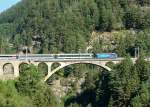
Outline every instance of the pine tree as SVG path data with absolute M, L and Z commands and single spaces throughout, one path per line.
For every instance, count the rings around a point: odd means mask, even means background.
M 131 60 L 128 56 L 126 59 L 121 62 L 117 67 L 116 65 L 115 72 L 114 70 L 111 74 L 110 83 L 110 90 L 112 90 L 112 95 L 113 101 L 112 101 L 114 106 L 120 107 L 124 106 L 128 106 L 130 105 L 129 101 L 130 103 L 130 97 L 131 99 L 133 94 L 134 95 L 139 88 L 139 78 Z

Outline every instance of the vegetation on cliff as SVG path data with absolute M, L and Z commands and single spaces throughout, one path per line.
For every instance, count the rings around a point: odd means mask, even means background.
M 0 43 L 1 47 L 0 48 L 1 53 L 15 53 L 21 50 L 25 46 L 29 47 L 32 51 L 32 53 L 55 53 L 66 52 L 70 53 L 77 52 L 85 52 L 85 49 L 89 42 L 91 35 L 92 31 L 96 31 L 103 32 L 108 31 L 110 32 L 116 30 L 122 32 L 119 30 L 125 30 L 130 29 L 135 30 L 136 34 L 135 35 L 135 39 L 130 44 L 130 39 L 131 34 L 127 34 L 127 38 L 123 38 L 122 36 L 117 40 L 116 44 L 121 46 L 106 51 L 113 52 L 117 52 L 120 56 L 124 56 L 125 53 L 129 53 L 131 54 L 135 47 L 139 47 L 145 51 L 150 51 L 149 47 L 149 41 L 150 11 L 149 4 L 150 6 L 149 0 L 104 0 L 22 0 L 21 2 L 7 11 L 3 12 L 0 16 L 0 36 L 1 34 Z M 100 42 L 100 43 L 94 45 L 94 47 L 106 46 Z M 96 52 L 105 52 L 106 50 L 97 49 Z M 90 51 L 95 51 L 94 49 Z

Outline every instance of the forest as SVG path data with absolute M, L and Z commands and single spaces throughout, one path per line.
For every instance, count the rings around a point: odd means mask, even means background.
M 119 32 L 118 36 L 113 38 L 113 44 L 112 42 L 109 47 L 112 46 L 115 48 L 109 49 L 105 49 L 101 48 L 106 46 L 102 43 L 103 39 L 100 39 L 98 43 L 97 42 L 93 44 L 93 49 L 89 52 L 115 52 L 122 56 L 123 56 L 127 53 L 133 56 L 133 52 L 135 47 L 139 47 L 147 54 L 149 54 L 150 48 L 149 42 L 150 36 L 149 37 L 150 15 L 150 7 L 149 9 L 150 1 L 148 0 L 23 0 L 15 6 L 5 12 L 1 13 L 0 18 L 0 35 L 1 33 L 0 44 L 1 46 L 0 53 L 17 53 L 21 51 L 25 46 L 32 50 L 31 53 L 66 53 L 85 52 L 85 49 L 90 41 L 92 31 L 99 32 L 111 32 L 115 31 Z M 129 33 L 128 30 L 135 32 L 133 33 Z
M 117 53 L 119 57 L 125 57 L 123 61 L 116 65 L 111 62 L 106 65 L 113 69 L 109 72 L 95 65 L 89 65 L 81 64 L 68 66 L 52 76 L 45 82 L 42 81 L 46 71 L 46 67 L 42 64 L 41 67 L 36 67 L 32 65 L 23 65 L 20 71 L 20 77 L 13 80 L 4 81 L 0 81 L 0 107 L 150 107 L 150 62 L 143 59 L 150 56 L 150 0 L 22 0 L 19 3 L 0 14 L 0 54 L 15 54 L 23 51 L 24 47 L 28 47 L 30 53 L 41 54 L 48 53 L 46 54 L 57 53 L 78 53 L 93 52 L 97 53 L 108 52 L 113 52 Z M 140 56 L 135 64 L 131 61 L 131 57 L 134 57 L 136 48 L 140 48 Z M 54 90 L 56 81 L 60 81 L 60 86 L 58 89 L 66 88 L 60 92 Z M 87 51 L 86 48 L 91 44 L 93 48 Z M 104 33 L 107 34 L 102 37 Z M 94 42 L 91 43 L 92 39 Z M 92 35 L 97 34 L 99 35 Z

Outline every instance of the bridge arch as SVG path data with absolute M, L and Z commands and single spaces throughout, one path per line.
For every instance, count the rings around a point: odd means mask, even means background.
M 71 63 L 64 65 L 63 68 L 69 66 L 69 65 L 80 64 L 92 64 L 100 67 L 103 68 L 108 71 L 112 71 L 110 70 L 112 69 L 106 66 L 105 67 L 105 62 L 104 64 L 100 64 L 92 62 L 71 62 Z M 62 69 L 61 67 L 59 70 Z
M 106 63 L 106 64 L 107 67 L 114 68 L 112 67 L 116 64 L 114 62 L 110 61 Z
M 6 75 L 14 75 L 14 67 L 12 63 L 5 63 L 3 66 L 3 74 Z
M 40 62 L 38 65 L 38 69 L 41 73 L 42 71 L 42 73 L 44 76 L 48 75 L 48 65 L 44 62 Z
M 62 65 L 60 64 L 62 63 L 57 62 L 53 62 L 55 63 L 52 63 L 51 68 L 51 70 L 53 70 Z
M 103 68 L 108 71 L 111 71 L 111 68 L 110 68 L 105 65 L 107 62 L 99 64 L 100 63 L 94 62 L 71 62 L 63 63 L 65 62 L 60 62 L 60 66 L 51 71 L 50 70 L 47 76 L 45 76 L 44 81 L 47 81 L 49 78 L 51 76 L 55 73 L 61 69 L 70 65 L 79 64 L 91 64 L 96 65 L 102 68 Z
M 24 67 L 29 64 L 25 62 L 23 62 L 19 64 L 19 71 L 20 73 L 23 72 Z

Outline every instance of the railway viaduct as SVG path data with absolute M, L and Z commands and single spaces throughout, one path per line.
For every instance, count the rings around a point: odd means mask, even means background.
M 101 67 L 109 71 L 112 71 L 110 70 L 112 69 L 105 65 L 109 62 L 113 62 L 115 64 L 119 63 L 119 62 L 124 59 L 122 58 L 119 58 L 115 59 L 58 59 L 60 60 L 56 59 L 55 59 L 47 61 L 41 61 L 43 60 L 35 61 L 29 61 L 23 60 L 25 61 L 19 60 L 0 60 L 0 79 L 4 80 L 7 79 L 12 79 L 18 77 L 20 72 L 20 65 L 25 63 L 26 64 L 32 64 L 36 66 L 37 66 L 41 63 L 45 63 L 47 65 L 48 69 L 47 74 L 44 78 L 44 82 L 45 81 L 55 73 L 61 69 L 67 66 L 74 64 L 82 64 L 80 63 L 87 64 L 93 64 Z M 60 65 L 54 69 L 52 69 L 52 65 L 55 63 L 57 63 Z M 137 58 L 132 58 L 133 63 L 135 63 L 136 59 Z

